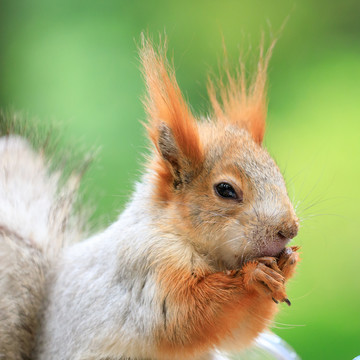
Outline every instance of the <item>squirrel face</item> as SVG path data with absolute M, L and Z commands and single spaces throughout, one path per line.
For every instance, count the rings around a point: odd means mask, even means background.
M 167 218 L 176 233 L 184 234 L 185 241 L 190 241 L 197 251 L 221 268 L 233 268 L 253 258 L 264 256 L 277 256 L 298 232 L 299 223 L 287 193 L 284 180 L 277 166 L 266 150 L 254 141 L 247 131 L 232 125 L 222 127 L 215 123 L 206 122 L 199 124 L 199 133 L 204 155 L 203 162 L 194 168 L 183 166 L 174 171 L 179 178 L 173 182 L 167 202 L 167 211 L 172 214 Z M 171 150 L 164 151 L 168 156 Z
M 183 99 L 175 78 L 174 72 L 165 58 L 163 50 L 156 52 L 150 42 L 144 39 L 141 56 L 148 93 L 145 103 L 149 121 L 146 126 L 155 148 L 154 159 L 150 166 L 155 176 L 155 187 L 154 201 L 166 208 L 164 220 L 167 229 L 183 237 L 184 241 L 190 242 L 195 249 L 220 268 L 235 268 L 245 261 L 261 256 L 277 256 L 298 232 L 299 223 L 287 193 L 284 180 L 277 166 L 262 145 L 265 128 L 266 108 L 266 70 L 272 47 L 265 55 L 262 48 L 256 74 L 251 83 L 247 84 L 242 63 L 235 78 L 226 70 L 227 86 L 221 80 L 219 84 L 220 102 L 212 82 L 208 88 L 214 121 L 196 121 Z
M 277 166 L 266 150 L 254 141 L 247 131 L 230 125 L 220 129 L 218 124 L 206 123 L 200 127 L 201 140 L 204 145 L 205 161 L 201 172 L 194 182 L 193 186 L 184 197 L 188 206 L 188 217 L 191 222 L 195 232 L 202 232 L 195 237 L 203 241 L 201 245 L 205 251 L 212 253 L 216 260 L 229 266 L 233 267 L 253 258 L 263 256 L 277 256 L 291 239 L 296 236 L 300 225 L 288 196 L 284 180 Z M 218 188 L 220 183 L 220 189 L 225 186 L 225 192 L 219 193 Z M 199 211 L 191 211 L 192 208 Z

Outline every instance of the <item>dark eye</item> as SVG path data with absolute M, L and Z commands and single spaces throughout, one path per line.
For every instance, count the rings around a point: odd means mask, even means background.
M 214 186 L 217 195 L 223 198 L 230 199 L 239 199 L 239 197 L 235 190 L 234 189 L 231 184 L 224 182 L 222 182 Z

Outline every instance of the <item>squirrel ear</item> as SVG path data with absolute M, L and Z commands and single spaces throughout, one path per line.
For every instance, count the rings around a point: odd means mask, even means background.
M 186 162 L 183 156 L 181 151 L 178 147 L 172 131 L 164 122 L 160 122 L 157 144 L 157 148 L 163 160 L 165 161 L 172 176 L 173 184 L 174 188 L 178 188 L 184 181 L 184 179 L 189 179 L 190 177 L 191 170 L 189 167 L 189 163 Z
M 165 55 L 166 51 L 166 43 L 156 51 L 151 42 L 142 35 L 142 45 L 140 50 L 140 54 L 147 91 L 147 95 L 144 102 L 145 107 L 148 117 L 148 121 L 146 125 L 150 138 L 154 144 L 162 160 L 163 170 L 157 169 L 157 173 L 166 174 L 164 166 L 168 167 L 171 173 L 175 176 L 176 171 L 180 171 L 180 165 L 186 163 L 194 168 L 201 164 L 203 160 L 203 153 L 197 124 L 186 103 L 182 96 L 181 92 L 176 81 L 174 71 L 168 62 Z M 169 174 L 163 177 L 170 178 Z
M 260 53 L 256 71 L 254 77 L 248 81 L 246 74 L 244 63 L 240 61 L 240 65 L 235 75 L 231 74 L 228 68 L 225 69 L 225 84 L 221 77 L 216 85 L 209 79 L 208 92 L 214 114 L 218 121 L 234 124 L 247 130 L 251 135 L 256 143 L 261 144 L 264 136 L 265 130 L 267 111 L 267 71 L 268 65 L 276 40 L 273 41 L 266 53 L 264 55 L 264 50 L 263 41 L 260 47 Z

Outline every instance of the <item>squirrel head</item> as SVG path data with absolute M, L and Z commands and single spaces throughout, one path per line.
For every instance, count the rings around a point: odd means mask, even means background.
M 265 122 L 267 109 L 266 98 L 266 71 L 274 43 L 265 54 L 261 48 L 257 71 L 252 81 L 246 81 L 244 67 L 242 63 L 236 77 L 226 71 L 226 85 L 220 80 L 216 87 L 210 80 L 208 90 L 213 111 L 211 118 L 204 120 L 196 120 L 186 103 L 176 81 L 174 71 L 166 59 L 165 46 L 155 51 L 151 42 L 143 37 L 140 53 L 147 90 L 145 105 L 148 116 L 147 130 L 155 149 L 150 167 L 154 177 L 154 193 L 153 200 L 157 206 L 165 209 L 164 226 L 182 237 L 211 262 L 223 268 L 233 268 L 240 265 L 244 262 L 260 256 L 277 256 L 298 232 L 299 222 L 288 196 L 284 180 L 277 165 L 262 145 L 265 129 Z

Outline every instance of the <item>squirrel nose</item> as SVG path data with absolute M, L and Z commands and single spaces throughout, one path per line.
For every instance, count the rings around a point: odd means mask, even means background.
M 289 222 L 283 223 L 281 227 L 278 230 L 277 235 L 281 240 L 290 239 L 294 238 L 297 234 L 299 229 L 299 221 L 297 218 Z

